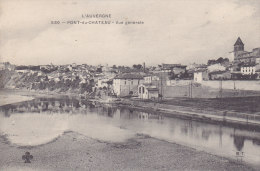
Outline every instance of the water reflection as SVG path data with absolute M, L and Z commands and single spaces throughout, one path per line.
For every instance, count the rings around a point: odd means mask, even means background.
M 244 147 L 244 143 L 245 139 L 243 136 L 234 136 L 234 144 L 237 150 L 238 151 L 242 151 L 243 147 Z
M 156 138 L 189 146 L 207 151 L 212 153 L 230 157 L 235 157 L 236 151 L 243 151 L 245 154 L 244 160 L 255 164 L 260 162 L 260 132 L 256 130 L 249 131 L 220 125 L 209 124 L 196 121 L 164 117 L 160 115 L 155 115 L 150 113 L 140 112 L 122 108 L 119 109 L 114 107 L 102 106 L 73 99 L 49 99 L 41 98 L 26 102 L 21 103 L 14 105 L 7 105 L 0 108 L 2 114 L 0 118 L 0 133 L 7 135 L 8 140 L 15 144 L 24 145 L 37 145 L 49 142 L 60 136 L 66 131 L 74 131 L 87 136 L 98 139 L 108 141 L 124 141 L 129 138 L 133 137 L 137 133 L 144 133 Z

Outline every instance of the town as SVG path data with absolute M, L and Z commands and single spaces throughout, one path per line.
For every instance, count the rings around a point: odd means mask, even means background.
M 220 57 L 215 59 L 209 59 L 207 64 L 199 64 L 193 63 L 187 66 L 180 64 L 160 64 L 156 66 L 146 66 L 145 63 L 141 64 L 136 64 L 131 67 L 127 66 L 114 66 L 102 65 L 94 66 L 86 64 L 77 65 L 76 63 L 65 65 L 41 65 L 29 66 L 13 65 L 8 62 L 0 63 L 1 83 L 1 88 L 18 89 L 37 91 L 63 93 L 75 93 L 84 98 L 97 98 L 106 99 L 110 97 L 121 97 L 152 100 L 157 101 L 161 99 L 167 99 L 177 97 L 203 98 L 235 97 L 256 95 L 260 89 L 260 48 L 254 48 L 251 52 L 245 51 L 244 44 L 239 36 L 234 44 L 234 48 L 229 58 Z M 250 80 L 250 87 L 246 84 Z
M 99 171 L 116 170 L 158 171 L 173 170 L 235 170 L 260 170 L 260 41 L 259 36 L 260 0 L 214 0 L 130 1 L 57 0 L 51 1 L 39 0 L 35 1 L 1 0 L 0 53 L 0 171 L 22 170 L 84 170 Z

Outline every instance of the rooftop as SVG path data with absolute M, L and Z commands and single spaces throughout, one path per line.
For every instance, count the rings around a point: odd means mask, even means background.
M 179 64 L 162 64 L 162 68 L 164 69 L 177 68 L 186 68 L 187 66 Z
M 138 74 L 126 73 L 128 74 L 122 74 L 115 77 L 115 79 L 143 79 L 143 76 Z
M 237 40 L 234 45 L 234 46 L 239 45 L 244 45 L 240 37 L 239 36 Z

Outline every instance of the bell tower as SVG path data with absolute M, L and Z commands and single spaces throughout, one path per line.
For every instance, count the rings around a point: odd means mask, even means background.
M 242 51 L 243 53 L 244 49 L 244 44 L 239 36 L 234 45 L 234 56 L 236 59 L 238 55 L 241 54 Z
M 240 38 L 239 36 L 238 38 L 234 45 L 234 52 L 239 51 L 244 51 L 244 45 L 241 39 Z

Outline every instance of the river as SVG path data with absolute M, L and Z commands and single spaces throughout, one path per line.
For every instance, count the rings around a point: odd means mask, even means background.
M 68 131 L 73 131 L 92 138 L 104 141 L 121 142 L 133 137 L 137 134 L 144 134 L 162 140 L 187 146 L 213 154 L 238 160 L 241 160 L 254 165 L 259 166 L 260 160 L 260 131 L 255 129 L 242 129 L 233 125 L 231 126 L 211 124 L 203 122 L 163 116 L 122 108 L 118 108 L 109 106 L 96 106 L 87 102 L 69 98 L 58 99 L 52 98 L 37 98 L 29 101 L 11 104 L 0 107 L 1 112 L 0 117 L 0 137 L 7 139 L 12 144 L 20 146 L 35 146 L 44 144 L 50 142 L 59 137 Z

